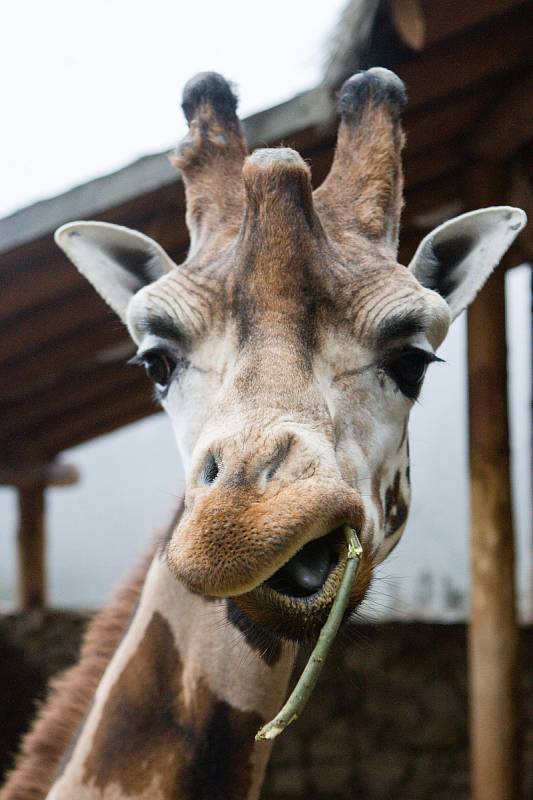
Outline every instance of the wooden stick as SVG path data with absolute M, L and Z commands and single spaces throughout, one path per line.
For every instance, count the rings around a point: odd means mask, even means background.
M 353 529 L 346 525 L 345 530 L 347 545 L 347 560 L 343 575 L 338 590 L 327 619 L 320 633 L 317 643 L 305 668 L 293 691 L 283 707 L 274 719 L 261 728 L 254 738 L 258 741 L 274 739 L 298 718 L 312 693 L 341 623 L 349 598 L 350 593 L 363 552 L 358 537 Z

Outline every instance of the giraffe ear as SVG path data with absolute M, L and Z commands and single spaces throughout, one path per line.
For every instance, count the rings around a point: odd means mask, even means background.
M 87 278 L 102 297 L 124 322 L 129 301 L 140 288 L 156 280 L 175 266 L 171 259 L 157 243 L 145 235 L 127 228 L 109 223 L 78 221 L 64 225 L 55 232 L 55 241 L 75 265 L 83 276 Z
M 505 206 L 488 208 L 466 213 L 446 222 L 439 226 L 422 240 L 408 268 L 423 286 L 439 293 L 447 302 L 450 307 L 453 319 L 471 303 L 527 221 L 525 213 L 521 209 Z

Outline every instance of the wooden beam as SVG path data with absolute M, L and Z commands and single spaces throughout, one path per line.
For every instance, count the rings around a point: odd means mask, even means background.
M 471 525 L 471 617 L 469 631 L 470 712 L 471 728 L 472 796 L 475 800 L 518 800 L 520 793 L 519 737 L 519 651 L 514 578 L 514 537 L 512 517 L 510 464 L 508 434 L 506 331 L 505 320 L 505 273 L 498 268 L 468 311 L 469 412 Z M 466 183 L 466 198 L 470 187 L 476 186 L 476 203 L 482 191 L 486 205 L 499 203 L 504 195 L 505 174 L 485 163 L 470 168 Z
M 40 447 L 47 448 L 46 453 L 51 456 L 69 448 L 73 447 L 156 413 L 161 413 L 161 408 L 146 391 L 138 392 L 132 392 L 130 396 L 124 397 L 122 391 L 115 391 L 107 395 L 102 395 L 97 404 L 89 404 L 72 409 L 69 413 L 64 415 L 64 421 L 56 424 L 51 432 L 44 431 L 39 442 Z
M 46 564 L 45 541 L 45 489 L 44 484 L 38 484 L 31 487 L 20 488 L 18 492 L 19 512 L 18 543 L 19 567 L 19 591 L 21 607 L 25 610 L 43 608 L 46 602 Z
M 511 182 L 509 196 L 509 202 L 523 209 L 526 213 L 530 223 L 524 228 L 519 237 L 518 242 L 524 252 L 525 260 L 533 261 L 533 185 L 527 173 L 520 163 L 516 163 L 511 169 Z
M 463 157 L 460 141 L 455 140 L 441 144 L 416 155 L 406 154 L 404 167 L 406 192 L 414 187 L 442 177 L 447 173 L 457 172 L 462 167 Z
M 14 486 L 20 489 L 30 489 L 36 486 L 68 486 L 77 484 L 80 478 L 79 472 L 75 466 L 59 462 L 51 462 L 53 463 L 22 465 L 0 465 L 0 484 Z
M 426 151 L 445 142 L 458 139 L 467 133 L 494 97 L 495 86 L 493 81 L 490 86 L 477 86 L 474 91 L 454 95 L 449 98 L 441 100 L 438 104 L 422 109 L 411 110 L 408 104 L 403 122 L 406 134 L 406 157 L 410 157 L 420 151 Z
M 142 369 L 123 363 L 116 363 L 99 364 L 93 363 L 77 365 L 73 370 L 61 376 L 51 385 L 32 394 L 4 402 L 0 402 L 0 453 L 2 446 L 9 438 L 15 441 L 24 436 L 35 436 L 52 422 L 54 423 L 80 405 L 91 404 L 95 407 L 108 392 L 115 390 L 122 390 L 125 396 L 134 392 L 141 393 L 147 396 L 152 387 Z
M 501 15 L 515 7 L 526 4 L 529 0 L 476 0 L 476 2 L 465 2 L 461 0 L 422 0 L 421 3 L 425 19 L 425 44 L 429 45 L 451 35 L 455 34 L 479 24 L 492 17 Z
M 502 15 L 517 6 L 524 5 L 528 0 L 478 0 L 474 2 L 464 2 L 464 0 L 448 0 L 444 3 L 440 0 L 391 0 L 391 18 L 396 31 L 404 44 L 412 50 L 419 51 L 445 38 L 461 32 L 480 24 L 493 17 Z
M 0 387 L 0 399 L 6 401 L 36 394 L 41 390 L 56 383 L 62 377 L 72 374 L 73 366 L 79 363 L 97 361 L 98 353 L 107 349 L 124 345 L 129 341 L 127 332 L 110 310 L 106 310 L 103 317 L 93 319 L 91 323 L 78 326 L 70 331 L 68 338 L 64 338 L 55 328 L 51 331 L 52 337 L 43 341 L 35 348 L 19 354 L 16 359 L 1 362 L 2 380 Z
M 2 339 L 2 354 L 6 360 L 13 361 L 21 358 L 26 361 L 25 354 L 37 350 L 49 340 L 52 332 L 68 340 L 72 332 L 84 325 L 89 325 L 100 318 L 111 315 L 109 308 L 95 292 L 88 282 L 85 280 L 72 290 L 50 299 L 48 303 L 34 307 L 31 311 L 16 315 L 0 323 L 0 332 Z
M 482 82 L 492 80 L 497 76 L 518 69 L 523 70 L 533 62 L 533 52 L 531 46 L 531 27 L 533 23 L 533 4 L 526 4 L 507 15 L 504 26 L 497 17 L 481 26 L 458 35 L 451 48 L 449 42 L 443 41 L 422 52 L 418 57 L 398 66 L 396 70 L 406 85 L 411 111 L 423 105 L 465 90 Z
M 533 136 L 533 70 L 519 79 L 509 90 L 479 121 L 470 138 L 468 150 L 474 157 L 501 160 L 507 159 L 512 155 Z
M 120 414 L 122 406 L 127 405 L 134 398 L 142 401 L 149 406 L 154 405 L 153 388 L 141 369 L 130 366 L 118 367 L 114 365 L 107 365 L 109 369 L 72 377 L 73 389 L 63 386 L 61 390 L 46 392 L 21 403 L 20 414 L 13 405 L 6 422 L 0 425 L 0 451 L 14 451 L 18 442 L 22 444 L 26 441 L 34 443 L 40 442 L 44 446 L 53 440 L 58 430 L 67 436 L 74 433 L 80 420 L 85 416 L 87 421 L 102 412 Z M 27 407 L 31 408 L 28 413 L 23 413 Z
M 425 46 L 427 39 L 427 29 L 426 18 L 422 6 L 421 0 L 391 0 L 391 16 L 393 24 L 398 34 L 404 43 L 410 48 L 417 51 L 421 50 Z
M 413 188 L 407 187 L 405 210 L 403 216 L 403 224 L 406 228 L 417 227 L 417 219 L 422 215 L 426 216 L 430 211 L 454 204 L 461 200 L 462 192 L 462 171 L 458 170 L 445 175 Z

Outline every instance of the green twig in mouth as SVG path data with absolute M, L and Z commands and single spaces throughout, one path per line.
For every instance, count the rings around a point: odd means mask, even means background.
M 344 531 L 347 543 L 347 561 L 339 587 L 327 619 L 321 631 L 310 658 L 292 693 L 281 710 L 274 719 L 262 727 L 255 736 L 256 741 L 274 739 L 289 725 L 298 718 L 306 704 L 316 684 L 326 658 L 332 645 L 342 620 L 349 598 L 350 593 L 363 552 L 360 542 L 355 531 L 346 525 Z

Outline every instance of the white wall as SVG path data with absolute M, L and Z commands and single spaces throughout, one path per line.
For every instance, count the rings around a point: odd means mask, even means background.
M 95 606 L 105 601 L 113 585 L 149 539 L 152 531 L 169 519 L 182 485 L 182 474 L 167 417 L 158 415 L 66 453 L 64 459 L 77 465 L 83 475 L 80 486 L 49 491 L 49 550 L 51 603 L 58 606 Z M 465 319 L 457 320 L 440 353 L 447 363 L 431 366 L 420 402 L 413 411 L 411 429 L 413 499 L 410 520 L 402 541 L 383 566 L 363 613 L 451 619 L 464 617 L 468 604 L 468 516 Z M 518 549 L 518 583 L 522 612 L 531 615 L 531 488 L 529 467 L 531 434 L 529 405 L 531 392 L 530 290 L 528 267 L 513 270 L 508 279 L 513 468 Z M 15 504 L 12 491 L 0 490 L 0 602 L 11 603 L 14 598 L 15 561 L 14 556 Z
M 179 498 L 182 485 L 182 473 L 172 433 L 165 415 L 159 414 L 65 453 L 64 460 L 77 466 L 83 478 L 76 487 L 50 489 L 48 493 L 48 508 L 50 600 L 52 605 L 74 607 L 97 606 L 106 600 L 112 587 L 149 541 L 152 534 L 169 520 Z M 3 488 L 0 492 L 0 518 L 2 522 L 2 534 L 0 538 L 0 602 L 11 604 L 15 598 L 16 586 L 15 550 L 16 500 L 14 491 Z

